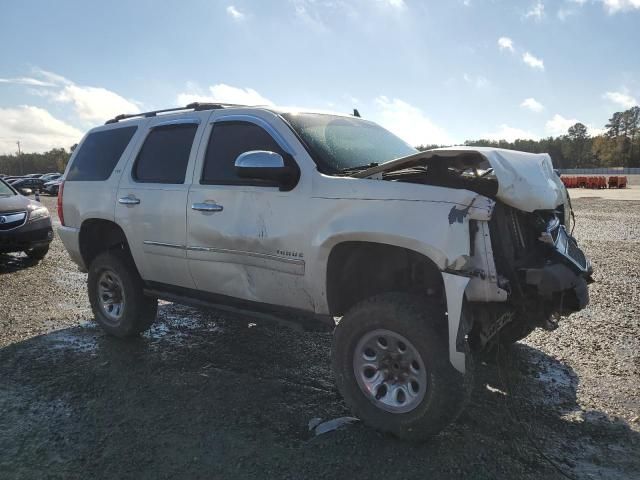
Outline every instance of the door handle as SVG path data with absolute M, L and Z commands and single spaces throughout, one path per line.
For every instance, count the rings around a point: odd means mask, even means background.
M 125 205 L 135 205 L 140 204 L 140 199 L 137 198 L 133 196 L 125 196 L 127 197 L 122 197 L 118 199 L 118 203 Z
M 196 211 L 207 212 L 218 212 L 223 211 L 223 206 L 215 203 L 193 203 L 191 207 L 192 209 Z

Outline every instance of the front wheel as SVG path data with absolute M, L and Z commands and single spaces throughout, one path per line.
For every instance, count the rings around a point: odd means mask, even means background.
M 105 252 L 97 256 L 90 264 L 88 275 L 88 293 L 95 319 L 106 332 L 114 336 L 123 337 L 134 336 L 148 329 L 155 320 L 157 312 L 157 299 L 145 296 L 143 292 L 143 283 L 131 258 L 122 251 Z
M 353 412 L 367 424 L 377 429 L 410 440 L 424 440 L 440 432 L 459 415 L 469 395 L 472 386 L 471 373 L 461 374 L 450 364 L 448 350 L 444 309 L 436 303 L 409 294 L 391 293 L 377 296 L 364 301 L 352 308 L 341 320 L 335 330 L 332 357 L 332 362 L 338 388 Z

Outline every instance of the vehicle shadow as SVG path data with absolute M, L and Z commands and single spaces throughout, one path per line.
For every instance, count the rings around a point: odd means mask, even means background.
M 499 365 L 478 365 L 475 391 L 467 410 L 454 425 L 428 443 L 416 445 L 403 442 L 358 424 L 316 437 L 307 427 L 312 418 L 330 419 L 350 415 L 334 385 L 329 360 L 330 333 L 302 332 L 236 315 L 162 303 L 158 322 L 142 337 L 125 341 L 106 336 L 91 322 L 32 338 L 0 349 L 0 469 L 9 478 L 169 478 L 517 478 L 562 478 L 555 468 L 536 449 L 572 475 L 594 478 L 623 478 L 638 469 L 639 433 L 601 413 L 582 410 L 575 397 L 579 379 L 568 366 L 536 349 L 518 344 Z
M 21 270 L 35 266 L 39 263 L 39 260 L 34 260 L 23 254 L 0 254 L 0 274 L 12 273 L 16 271 Z

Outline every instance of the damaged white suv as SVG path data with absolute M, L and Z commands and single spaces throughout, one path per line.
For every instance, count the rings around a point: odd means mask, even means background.
M 192 104 L 184 108 L 120 116 L 89 132 L 71 157 L 59 195 L 60 236 L 72 259 L 88 272 L 88 292 L 96 320 L 107 332 L 119 336 L 135 335 L 147 329 L 156 318 L 157 299 L 274 314 L 292 319 L 321 321 L 335 327 L 332 360 L 338 387 L 354 413 L 369 425 L 405 438 L 421 439 L 437 433 L 457 416 L 470 390 L 471 356 L 498 343 L 514 342 L 538 327 L 553 329 L 558 317 L 586 307 L 592 266 L 569 233 L 571 210 L 568 196 L 547 155 L 491 149 L 457 147 L 419 152 L 377 124 L 355 117 L 219 104 Z

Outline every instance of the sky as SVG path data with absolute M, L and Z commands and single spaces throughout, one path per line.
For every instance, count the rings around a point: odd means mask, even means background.
M 593 136 L 601 132 L 611 114 L 638 104 L 640 97 L 640 0 L 225 0 L 47 1 L 23 0 L 1 3 L 0 20 L 0 153 L 14 153 L 20 140 L 22 151 L 41 151 L 75 144 L 88 129 L 118 114 L 184 105 L 194 100 L 283 106 L 349 113 L 356 107 L 364 118 L 378 122 L 412 144 L 453 144 L 479 138 L 501 139 L 532 138 L 561 135 L 578 120 L 586 125 Z

